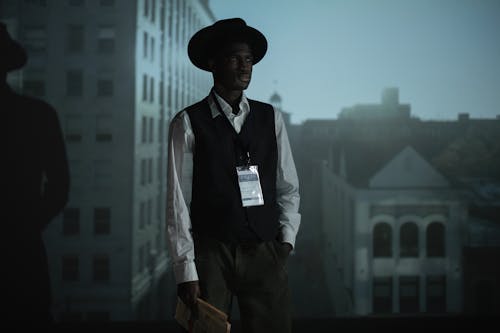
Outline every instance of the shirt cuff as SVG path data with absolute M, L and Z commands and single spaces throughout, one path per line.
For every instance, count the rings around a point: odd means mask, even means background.
M 197 281 L 199 280 L 195 264 L 194 262 L 191 262 L 187 263 L 182 263 L 174 266 L 174 272 L 176 283 L 179 284 L 185 282 L 193 281 Z
M 281 230 L 281 242 L 285 242 L 290 244 L 293 247 L 291 248 L 295 248 L 295 239 L 296 237 L 294 232 L 288 228 L 286 227 L 282 227 Z

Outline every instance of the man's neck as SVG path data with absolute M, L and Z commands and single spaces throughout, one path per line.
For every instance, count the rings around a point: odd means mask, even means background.
M 240 90 L 228 90 L 223 87 L 219 85 L 215 84 L 214 87 L 215 92 L 221 97 L 233 108 L 237 107 L 239 104 L 241 100 L 242 95 L 242 91 Z

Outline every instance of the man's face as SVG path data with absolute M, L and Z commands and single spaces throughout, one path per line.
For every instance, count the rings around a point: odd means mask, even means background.
M 219 84 L 228 90 L 237 90 L 241 91 L 246 89 L 249 85 L 251 78 L 253 62 L 253 57 L 252 52 L 248 44 L 241 42 L 237 42 L 226 45 L 216 56 L 212 64 L 212 70 L 215 83 Z

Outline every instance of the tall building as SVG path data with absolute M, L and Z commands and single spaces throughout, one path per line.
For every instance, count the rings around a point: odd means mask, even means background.
M 28 0 L 20 1 L 2 0 L 0 18 L 9 22 L 9 27 L 15 31 L 15 37 L 28 50 L 29 60 L 22 72 L 22 92 L 47 100 L 58 111 L 66 141 L 71 174 L 70 202 L 62 215 L 51 224 L 45 235 L 50 265 L 55 317 L 64 320 L 144 320 L 171 317 L 175 293 L 165 241 L 166 148 L 169 119 L 179 110 L 205 96 L 211 85 L 211 77 L 190 65 L 187 55 L 187 43 L 192 34 L 215 21 L 207 0 L 148 0 L 126 1 L 102 0 Z

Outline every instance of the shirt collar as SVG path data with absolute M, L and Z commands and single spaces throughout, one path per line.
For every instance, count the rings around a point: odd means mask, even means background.
M 231 119 L 236 116 L 232 113 L 232 109 L 230 105 L 212 89 L 211 93 L 208 96 L 208 102 L 211 110 L 212 118 L 217 117 L 220 113 L 213 97 L 214 96 L 216 97 L 218 102 L 226 116 Z M 245 94 L 242 92 L 242 97 L 239 105 L 240 113 L 237 115 L 244 113 L 248 113 L 250 110 L 249 102 Z

